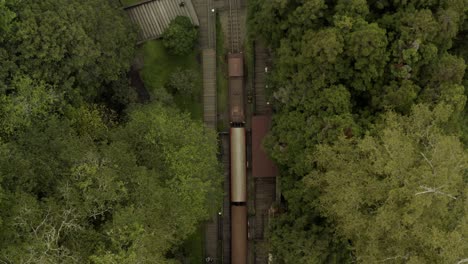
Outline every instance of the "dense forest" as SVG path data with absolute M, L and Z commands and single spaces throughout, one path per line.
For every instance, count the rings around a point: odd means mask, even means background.
M 271 101 L 274 108 L 272 133 L 264 144 L 281 169 L 280 185 L 282 194 L 281 214 L 274 219 L 270 230 L 271 250 L 278 263 L 461 263 L 468 261 L 468 114 L 466 105 L 468 78 L 465 65 L 468 60 L 468 1 L 462 0 L 251 0 L 249 26 L 252 37 L 259 36 L 269 44 L 274 64 L 269 76 Z
M 249 0 L 249 26 L 251 37 L 259 36 L 268 43 L 274 64 L 269 74 L 269 91 L 274 112 L 272 130 L 264 145 L 281 169 L 280 186 L 282 194 L 279 213 L 272 221 L 269 232 L 271 250 L 277 263 L 468 263 L 468 97 L 466 66 L 468 59 L 468 0 Z M 116 0 L 0 0 L 0 263 L 179 263 L 177 259 L 182 244 L 210 214 L 210 204 L 220 200 L 219 181 L 223 178 L 218 164 L 216 134 L 179 107 L 176 99 L 162 96 L 166 91 L 185 95 L 194 89 L 197 71 L 176 68 L 166 87 L 154 87 L 150 99 L 142 103 L 129 79 L 131 65 L 136 55 L 136 28 L 130 24 Z M 197 36 L 196 30 L 189 29 L 185 37 L 190 41 L 180 42 L 167 31 L 165 45 L 179 54 L 189 52 Z
M 157 98 L 143 104 L 138 103 L 135 89 L 130 87 L 129 72 L 136 48 L 136 31 L 115 1 L 101 0 L 0 0 L 0 263 L 178 263 L 174 258 L 180 245 L 197 227 L 200 221 L 209 217 L 208 202 L 217 199 L 216 188 L 222 178 L 216 155 L 218 151 L 215 132 L 204 128 L 200 120 L 195 120 L 175 107 L 161 104 Z

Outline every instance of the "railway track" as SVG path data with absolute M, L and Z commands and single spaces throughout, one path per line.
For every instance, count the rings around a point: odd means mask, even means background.
M 237 53 L 241 52 L 240 27 L 240 15 L 241 5 L 240 0 L 228 0 L 229 2 L 229 25 L 230 35 L 231 53 Z
M 229 146 L 230 150 L 230 182 L 229 180 L 230 190 L 230 256 L 229 261 L 224 263 L 237 264 L 248 264 L 248 230 L 247 183 L 246 138 L 247 138 L 245 125 L 246 121 L 245 112 L 245 94 L 244 63 L 242 51 L 241 34 L 241 0 L 227 0 L 229 4 L 229 15 L 228 19 L 230 52 L 227 57 L 228 61 L 229 91 L 229 110 L 230 130 L 229 132 L 230 142 Z

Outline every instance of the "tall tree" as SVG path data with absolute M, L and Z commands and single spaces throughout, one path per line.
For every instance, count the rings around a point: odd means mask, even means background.
M 426 105 L 416 105 L 410 117 L 405 117 L 392 113 L 385 114 L 385 122 L 362 139 L 347 139 L 343 138 L 332 145 L 320 145 L 313 159 L 319 168 L 304 179 L 304 183 L 315 192 L 319 192 L 318 201 L 321 212 L 335 223 L 338 231 L 351 242 L 357 262 L 366 263 L 391 260 L 398 263 L 455 263 L 465 257 L 468 251 L 468 245 L 462 241 L 468 233 L 467 216 L 467 197 L 468 184 L 465 179 L 468 166 L 468 154 L 456 135 L 444 133 L 444 125 L 449 119 L 452 110 L 445 105 L 438 105 L 432 112 Z
M 422 1 L 415 0 L 391 1 L 340 0 L 334 1 L 312 0 L 271 1 L 256 0 L 250 2 L 250 21 L 253 37 L 262 36 L 270 46 L 274 56 L 274 64 L 269 74 L 268 92 L 274 111 L 272 131 L 266 143 L 271 155 L 283 169 L 280 178 L 286 213 L 272 226 L 272 247 L 278 251 L 279 260 L 289 262 L 295 259 L 320 263 L 327 262 L 334 253 L 339 256 L 348 249 L 358 252 L 354 245 L 356 237 L 344 236 L 332 215 L 322 210 L 320 202 L 322 194 L 315 188 L 305 187 L 304 178 L 311 174 L 317 174 L 317 180 L 327 177 L 315 163 L 310 161 L 319 146 L 330 144 L 338 149 L 343 142 L 340 138 L 344 137 L 351 141 L 357 140 L 380 124 L 382 113 L 393 111 L 403 116 L 409 115 L 415 104 L 426 104 L 431 110 L 444 103 L 452 110 L 441 128 L 455 138 L 468 129 L 466 121 L 466 90 L 464 86 L 466 65 L 462 57 L 466 50 L 466 14 L 468 3 L 464 0 Z M 289 247 L 282 247 L 281 240 L 302 248 L 318 248 L 318 252 L 302 255 Z M 386 259 L 387 252 L 382 248 L 372 249 L 379 254 L 380 260 Z M 303 238 L 295 240 L 290 237 L 291 233 Z M 355 162 L 351 159 L 341 162 L 345 164 Z M 367 263 L 369 259 L 361 258 L 359 262 Z M 299 224 L 292 223 L 293 219 L 300 219 Z M 357 255 L 361 257 L 367 253 L 359 251 Z M 297 208 L 296 202 L 302 204 L 304 208 Z M 365 224 L 357 223 L 360 228 L 366 228 Z M 327 250 L 318 245 L 330 245 Z M 324 230 L 322 233 L 309 230 Z M 328 251 L 330 255 L 320 253 Z M 355 159 L 366 159 L 360 156 Z
M 191 120 L 189 116 L 157 105 L 150 105 L 133 109 L 126 124 L 118 127 L 106 120 L 106 113 L 94 107 L 69 109 L 69 119 L 54 115 L 42 120 L 34 120 L 15 135 L 15 140 L 0 146 L 0 174 L 4 191 L 1 207 L 2 228 L 0 232 L 0 260 L 9 263 L 24 263 L 31 259 L 39 260 L 44 263 L 57 263 L 63 261 L 70 263 L 106 263 L 110 261 L 126 263 L 163 263 L 168 253 L 183 242 L 209 214 L 210 203 L 217 199 L 216 193 L 221 177 L 216 156 L 217 150 L 215 132 L 205 129 L 201 123 Z
M 56 1 L 48 0 L 44 1 L 7 1 L 7 5 L 13 14 L 8 31 L 0 42 L 6 53 L 0 64 L 6 71 L 0 76 L 7 85 L 15 75 L 19 73 L 26 75 L 35 80 L 47 83 L 66 93 L 66 99 L 78 101 L 82 98 L 93 99 L 102 92 L 103 86 L 122 77 L 128 69 L 133 52 L 136 34 L 122 10 L 112 5 L 107 0 L 91 1 Z

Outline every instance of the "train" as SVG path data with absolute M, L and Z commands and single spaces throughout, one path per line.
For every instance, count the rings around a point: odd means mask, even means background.
M 244 93 L 244 76 L 243 57 L 243 53 L 236 53 L 234 54 L 229 54 L 228 57 L 229 88 L 229 115 L 231 127 L 244 126 L 245 122 L 245 116 Z
M 246 149 L 245 108 L 244 65 L 242 53 L 232 53 L 228 55 L 229 95 L 230 142 L 230 185 L 231 219 L 231 264 L 247 264 L 248 246 L 247 193 L 247 172 Z

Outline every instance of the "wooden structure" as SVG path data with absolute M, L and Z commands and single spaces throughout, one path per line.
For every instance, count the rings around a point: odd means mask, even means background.
M 267 87 L 266 76 L 268 73 L 268 64 L 269 56 L 266 49 L 264 44 L 260 41 L 255 41 L 255 45 L 254 76 L 254 91 L 255 95 L 254 106 L 254 113 L 259 115 L 270 114 L 271 112 L 271 108 L 267 101 L 266 91 Z
M 252 175 L 254 178 L 254 202 L 255 214 L 251 223 L 252 234 L 255 245 L 254 260 L 254 264 L 263 264 L 272 263 L 269 258 L 270 254 L 268 250 L 268 234 L 266 234 L 271 216 L 270 212 L 275 210 L 274 203 L 278 196 L 279 188 L 277 184 L 279 172 L 277 167 L 267 154 L 263 147 L 263 141 L 271 126 L 271 120 L 272 110 L 266 96 L 267 84 L 268 67 L 270 60 L 268 51 L 262 41 L 255 41 L 254 51 L 254 66 L 253 97 L 254 107 L 251 125 L 252 141 L 251 147 Z
M 263 140 L 269 130 L 271 123 L 271 115 L 263 115 L 259 116 L 253 116 L 252 119 L 252 173 L 255 178 L 272 177 L 276 177 L 278 173 L 278 169 L 271 159 L 269 158 L 262 145 Z
M 203 90 L 204 88 L 203 96 L 204 118 L 204 122 L 206 126 L 212 128 L 216 130 L 217 126 L 217 108 L 216 73 L 216 51 L 213 49 L 204 49 L 202 52 L 203 79 Z
M 131 21 L 140 27 L 140 31 L 138 35 L 138 42 L 142 42 L 153 39 L 159 38 L 172 20 L 178 16 L 188 16 L 194 25 L 199 26 L 199 21 L 191 0 L 151 0 L 149 1 L 143 1 L 137 4 L 125 8 L 125 10 L 129 16 Z
M 268 228 L 269 220 L 269 211 L 271 207 L 275 200 L 276 186 L 276 178 L 269 177 L 271 178 L 255 178 L 255 214 L 253 222 L 254 230 L 253 234 L 256 246 L 255 255 L 255 264 L 268 264 L 268 237 L 266 236 L 266 232 Z
M 213 12 L 213 9 L 217 10 L 214 4 L 213 0 L 192 0 L 193 5 L 198 16 L 199 24 L 199 45 L 201 49 L 210 49 L 208 48 L 216 49 L 216 12 Z

